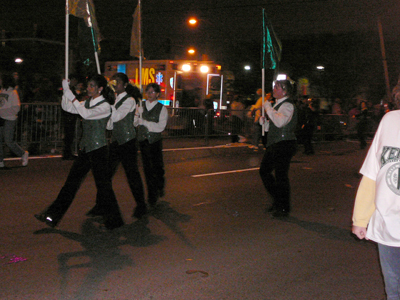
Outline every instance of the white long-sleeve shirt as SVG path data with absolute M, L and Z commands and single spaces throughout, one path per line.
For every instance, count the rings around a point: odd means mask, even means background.
M 63 95 L 61 104 L 63 109 L 68 112 L 81 115 L 83 119 L 90 120 L 96 120 L 105 118 L 111 115 L 111 108 L 109 103 L 105 102 L 91 109 L 87 109 L 85 106 L 85 101 L 80 102 L 78 101 L 71 102 Z M 90 99 L 90 107 L 95 106 L 99 102 L 104 100 L 104 96 L 98 96 L 100 97 Z
M 269 101 L 264 102 L 264 107 L 266 113 L 267 113 L 269 120 L 273 122 L 274 123 L 276 127 L 280 128 L 286 125 L 291 121 L 294 111 L 294 105 L 288 102 L 284 103 L 280 106 L 278 110 L 275 110 L 274 108 L 289 97 L 283 97 L 285 98 L 277 99 L 274 105 L 273 107 Z
M 17 119 L 18 112 L 20 111 L 20 100 L 17 91 L 11 87 L 7 88 L 9 89 L 1 89 L 0 94 L 0 117 L 3 119 L 7 120 L 12 121 Z
M 136 107 L 136 102 L 134 98 L 130 97 L 129 97 L 120 105 L 118 109 L 115 108 L 115 107 L 119 101 L 120 102 L 127 94 L 128 93 L 124 92 L 118 95 L 117 94 L 116 100 L 114 105 L 111 105 L 112 113 L 111 117 L 107 125 L 107 129 L 110 130 L 114 129 L 113 128 L 113 123 L 115 123 L 123 119 L 127 116 L 127 114 L 134 111 Z
M 159 121 L 160 122 L 154 122 L 143 120 L 143 124 L 149 131 L 150 132 L 156 132 L 158 133 L 164 131 L 167 124 L 168 118 L 168 112 L 164 104 L 160 114 Z M 139 112 L 135 114 L 134 125 L 134 126 L 138 126 L 139 124 L 139 114 L 141 115 L 143 111 L 143 107 L 139 107 L 138 111 Z M 149 112 L 158 102 L 159 101 L 152 101 L 154 102 L 146 101 L 142 104 L 147 106 L 146 107 Z

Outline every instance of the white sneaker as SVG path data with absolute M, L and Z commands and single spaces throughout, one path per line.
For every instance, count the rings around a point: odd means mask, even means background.
M 28 164 L 29 153 L 28 151 L 24 151 L 26 152 L 22 155 L 21 159 L 22 163 L 22 166 L 27 166 Z
M 5 166 L 4 162 L 2 160 L 0 163 L 0 168 L 4 168 Z

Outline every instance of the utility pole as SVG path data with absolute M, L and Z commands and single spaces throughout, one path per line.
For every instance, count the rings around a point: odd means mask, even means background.
M 385 76 L 386 90 L 387 101 L 390 101 L 391 97 L 390 85 L 389 81 L 389 77 L 385 49 L 383 33 L 381 21 L 380 17 L 378 17 L 378 25 L 380 40 L 381 51 L 382 55 L 382 59 L 384 71 Z

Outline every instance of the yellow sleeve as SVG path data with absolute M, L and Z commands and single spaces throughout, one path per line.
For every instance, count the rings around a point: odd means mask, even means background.
M 373 180 L 365 176 L 363 176 L 357 191 L 354 208 L 352 221 L 354 226 L 367 227 L 367 226 L 372 215 L 375 210 L 375 192 L 376 182 Z

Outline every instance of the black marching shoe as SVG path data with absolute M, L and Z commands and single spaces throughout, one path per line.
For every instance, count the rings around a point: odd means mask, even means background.
M 276 209 L 272 214 L 273 217 L 276 218 L 287 218 L 289 215 L 289 211 L 285 209 Z
M 108 230 L 112 230 L 123 226 L 124 224 L 123 220 L 121 218 L 111 217 L 106 217 L 104 221 L 104 225 Z
M 91 217 L 91 218 L 95 217 L 99 217 L 104 215 L 103 214 L 97 206 L 94 206 L 93 208 L 89 210 L 86 214 L 87 217 Z
M 149 197 L 148 202 L 152 208 L 156 207 L 158 199 L 158 197 L 156 197 L 152 198 L 154 197 L 150 198 Z
M 42 214 L 34 214 L 35 218 L 41 222 L 45 223 L 47 225 L 52 228 L 56 227 L 59 221 L 60 220 L 55 220 L 55 219 L 49 216 L 44 213 L 40 213 Z
M 276 211 L 276 207 L 274 204 L 272 205 L 266 209 L 266 212 L 271 213 L 275 212 Z
M 136 207 L 132 216 L 137 218 L 139 219 L 143 217 L 143 216 L 147 214 L 147 208 L 145 204 L 141 204 Z

